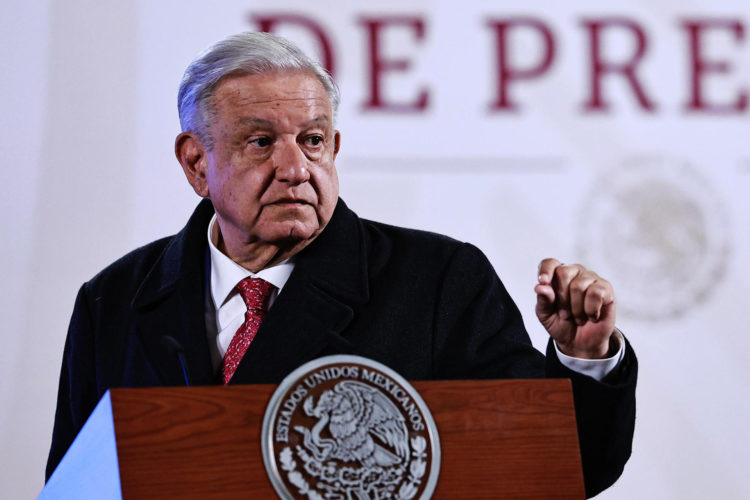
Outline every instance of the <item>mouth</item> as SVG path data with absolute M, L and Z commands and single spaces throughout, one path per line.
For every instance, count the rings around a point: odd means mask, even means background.
M 304 200 L 294 199 L 289 198 L 285 198 L 273 202 L 269 205 L 277 206 L 283 208 L 289 208 L 307 206 L 312 206 L 312 203 Z

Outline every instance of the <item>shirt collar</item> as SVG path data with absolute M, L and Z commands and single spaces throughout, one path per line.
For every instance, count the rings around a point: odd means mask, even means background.
M 253 273 L 235 262 L 217 248 L 212 237 L 214 227 L 218 217 L 214 214 L 208 226 L 207 236 L 209 247 L 211 263 L 211 292 L 214 304 L 217 309 L 222 306 L 233 291 L 238 282 L 247 277 L 255 277 L 263 279 L 276 287 L 280 292 L 294 269 L 294 263 L 291 259 L 287 259 L 272 267 L 264 269 L 257 273 Z

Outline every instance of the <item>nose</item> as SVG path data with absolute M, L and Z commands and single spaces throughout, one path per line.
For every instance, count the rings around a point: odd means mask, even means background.
M 274 160 L 275 178 L 279 181 L 289 183 L 294 185 L 304 183 L 309 179 L 308 162 L 298 143 L 294 140 L 280 141 L 274 151 Z

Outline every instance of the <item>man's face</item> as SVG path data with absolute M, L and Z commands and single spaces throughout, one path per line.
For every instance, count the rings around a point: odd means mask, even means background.
M 331 218 L 338 196 L 338 181 L 334 163 L 339 144 L 339 133 L 333 129 L 331 104 L 323 86 L 314 75 L 303 72 L 285 72 L 260 75 L 230 77 L 219 84 L 213 96 L 214 118 L 209 128 L 215 146 L 205 154 L 205 179 L 207 191 L 215 208 L 224 243 L 228 247 L 268 243 L 288 248 L 306 245 L 320 233 Z

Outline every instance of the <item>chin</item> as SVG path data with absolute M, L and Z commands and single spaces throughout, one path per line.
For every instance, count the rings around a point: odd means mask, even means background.
M 318 224 L 303 223 L 296 221 L 291 223 L 286 223 L 280 224 L 271 231 L 269 231 L 267 241 L 273 241 L 282 246 L 292 246 L 303 241 L 310 240 L 317 236 L 319 227 Z

